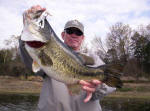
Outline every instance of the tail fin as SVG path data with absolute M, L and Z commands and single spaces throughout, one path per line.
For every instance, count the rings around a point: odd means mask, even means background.
M 121 88 L 123 85 L 122 80 L 121 82 L 119 75 L 118 77 L 115 75 L 109 73 L 105 73 L 105 77 L 103 81 L 105 83 L 110 86 L 118 88 Z
M 123 84 L 120 78 L 122 74 L 118 72 L 118 71 L 113 68 L 110 67 L 110 65 L 102 65 L 104 66 L 100 66 L 98 67 L 104 70 L 105 78 L 104 78 L 103 82 L 110 86 L 117 87 L 117 88 L 121 88 L 123 85 Z

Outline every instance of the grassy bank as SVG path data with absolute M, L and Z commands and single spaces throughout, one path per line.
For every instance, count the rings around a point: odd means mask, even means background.
M 18 78 L 11 77 L 5 76 L 0 76 L 0 93 L 1 95 L 6 94 L 10 94 L 27 95 L 32 95 L 39 96 L 41 90 L 42 84 L 42 78 L 36 77 L 34 76 L 33 78 L 32 76 L 26 80 L 23 78 L 22 77 Z M 124 84 L 123 88 L 119 89 L 117 89 L 117 91 L 113 93 L 106 97 L 109 98 L 137 98 L 150 99 L 150 82 L 146 81 L 148 82 L 133 83 L 135 82 L 124 83 Z
M 22 77 L 18 78 L 6 76 L 0 76 L 0 94 L 32 94 L 36 95 L 40 93 L 42 85 L 42 80 L 38 78 L 40 77 L 34 77 L 34 80 L 32 77 L 27 80 L 26 80 L 23 78 Z

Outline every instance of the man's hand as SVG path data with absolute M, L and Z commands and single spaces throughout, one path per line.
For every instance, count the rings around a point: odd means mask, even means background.
M 35 5 L 37 6 L 32 6 L 31 8 L 26 11 L 29 13 L 34 13 L 40 10 L 45 11 L 46 9 L 47 8 L 43 8 L 39 5 Z
M 89 101 L 92 97 L 92 92 L 93 94 L 96 90 L 96 87 L 103 82 L 100 81 L 98 80 L 84 81 L 86 80 L 80 80 L 79 84 L 80 83 L 82 85 L 82 89 L 86 91 L 87 92 L 87 96 L 84 100 L 85 103 Z
M 23 21 L 24 25 L 25 23 L 26 18 L 28 20 L 30 20 L 32 18 L 32 14 L 36 13 L 36 12 L 40 11 L 44 12 L 46 9 L 47 8 L 43 8 L 39 5 L 35 5 L 37 6 L 33 6 L 29 9 L 24 12 Z

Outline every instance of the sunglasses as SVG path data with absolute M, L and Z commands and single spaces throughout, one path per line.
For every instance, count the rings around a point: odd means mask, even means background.
M 76 34 L 74 35 L 80 36 L 84 34 L 78 29 L 74 28 L 68 28 L 64 30 L 67 32 L 65 33 L 70 34 Z

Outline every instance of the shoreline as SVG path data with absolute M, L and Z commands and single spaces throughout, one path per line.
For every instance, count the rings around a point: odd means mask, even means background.
M 14 95 L 35 96 L 39 96 L 40 94 L 41 89 L 42 85 L 42 78 L 41 78 L 38 76 L 32 76 L 27 80 L 21 79 L 23 78 L 9 77 L 8 76 L 6 77 L 0 76 L 0 95 Z M 120 90 L 118 90 L 107 96 L 104 98 L 133 98 L 146 99 L 150 100 L 150 83 L 124 83 L 124 87 Z
M 136 93 L 136 94 L 133 92 L 128 92 L 124 93 L 123 91 L 122 93 L 115 91 L 117 92 L 111 93 L 113 94 L 108 95 L 105 97 L 103 98 L 124 98 L 135 99 L 133 98 L 138 99 L 146 99 L 150 100 L 150 93 Z M 18 92 L 10 91 L 12 92 L 8 91 L 10 92 L 6 91 L 0 91 L 0 96 L 5 95 L 10 95 L 11 97 L 11 95 L 26 96 L 35 96 L 39 97 L 40 93 L 41 92 Z

